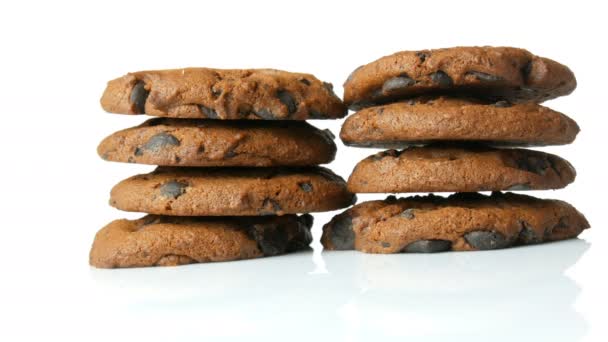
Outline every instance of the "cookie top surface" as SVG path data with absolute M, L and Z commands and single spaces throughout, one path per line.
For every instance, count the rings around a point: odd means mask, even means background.
M 348 181 L 348 189 L 354 193 L 447 192 L 465 192 L 515 190 L 537 190 L 562 188 L 575 180 L 576 172 L 569 162 L 557 156 L 539 151 L 520 149 L 498 149 L 476 145 L 460 146 L 436 144 L 424 147 L 412 147 L 401 151 L 389 150 L 367 157 L 356 165 Z
M 585 217 L 569 204 L 563 201 L 538 199 L 534 197 L 510 193 L 494 193 L 490 196 L 474 193 L 461 193 L 452 195 L 446 198 L 432 195 L 422 197 L 418 196 L 398 199 L 390 195 L 386 200 L 363 202 L 334 217 L 323 229 L 322 243 L 326 249 L 335 249 L 342 250 L 353 249 L 373 253 L 428 252 L 480 250 L 504 248 L 515 245 L 529 244 L 573 238 L 590 226 Z
M 344 101 L 350 108 L 355 110 L 363 107 L 390 102 L 400 99 L 422 94 L 448 94 L 461 93 L 474 94 L 479 97 L 516 102 L 540 102 L 571 93 L 576 87 L 576 79 L 571 70 L 558 62 L 545 58 L 536 56 L 525 50 L 511 47 L 459 47 L 429 50 L 398 52 L 362 66 L 355 70 L 344 83 Z
M 102 268 L 160 266 L 169 266 L 201 262 L 224 261 L 272 256 L 307 248 L 312 240 L 310 230 L 313 220 L 311 215 L 306 214 L 301 216 L 294 215 L 258 217 L 177 217 L 149 215 L 137 220 L 115 220 L 100 230 L 96 235 L 90 254 L 90 265 Z
M 236 70 L 201 68 L 187 68 L 171 70 L 143 71 L 131 73 L 109 82 L 100 102 L 104 110 L 111 113 L 128 114 L 146 114 L 154 116 L 185 118 L 291 120 L 322 119 L 334 119 L 343 117 L 347 111 L 341 100 L 334 94 L 332 85 L 319 80 L 312 75 L 271 69 Z
M 303 121 L 272 121 L 183 119 L 157 118 L 149 120 L 138 126 L 119 131 L 105 138 L 98 147 L 98 153 L 104 160 L 168 166 L 307 166 L 328 163 L 335 158 L 336 146 L 332 139 L 333 135 L 328 131 L 322 131 Z
M 472 141 L 495 145 L 526 146 L 538 146 L 567 144 L 573 141 L 580 130 L 576 122 L 565 115 L 535 103 L 513 104 L 503 101 L 490 104 L 472 99 L 440 97 L 436 98 L 421 98 L 363 109 L 346 118 L 339 136 L 346 145 L 368 147 L 397 148 L 440 141 Z
M 236 216 L 259 215 L 276 215 L 328 211 L 346 207 L 354 203 L 355 197 L 347 191 L 344 180 L 329 170 L 321 167 L 295 168 L 180 168 L 160 167 L 151 173 L 134 176 L 122 181 L 112 189 L 110 204 L 118 209 L 162 215 L 189 216 Z

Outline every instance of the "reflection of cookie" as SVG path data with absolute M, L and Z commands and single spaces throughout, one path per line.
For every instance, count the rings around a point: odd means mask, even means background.
M 328 211 L 346 207 L 353 203 L 354 196 L 347 191 L 344 180 L 329 170 L 321 167 L 296 168 L 182 168 L 159 167 L 152 173 L 134 176 L 122 181 L 112 189 L 110 204 L 118 209 L 164 215 L 189 216 L 218 216 L 275 215 Z
M 167 266 L 203 262 L 237 260 L 277 255 L 306 248 L 312 240 L 310 230 L 312 223 L 312 216 L 306 214 L 299 217 L 295 215 L 259 217 L 223 217 L 219 218 L 197 217 L 177 217 L 149 215 L 137 220 L 115 220 L 97 233 L 90 254 L 90 264 L 100 268 L 155 266 Z
M 474 141 L 500 145 L 555 145 L 572 143 L 580 129 L 575 121 L 560 113 L 540 105 L 531 103 L 512 105 L 505 101 L 489 104 L 470 99 L 441 97 L 437 98 L 421 98 L 364 109 L 348 117 L 343 124 L 340 136 L 346 145 L 391 148 L 440 141 Z
M 303 121 L 252 121 L 173 119 L 158 118 L 146 121 L 142 125 L 117 132 L 106 138 L 98 147 L 98 152 L 105 160 L 169 166 L 302 166 L 328 163 L 333 160 L 336 150 L 331 133 L 320 130 Z
M 398 52 L 358 68 L 350 75 L 344 85 L 344 102 L 353 109 L 384 103 L 425 93 L 465 93 L 496 100 L 500 99 L 512 102 L 540 102 L 571 93 L 576 87 L 575 75 L 567 67 L 552 60 L 536 56 L 525 50 L 507 47 L 456 47 L 443 49 Z
M 172 70 L 146 71 L 130 73 L 120 78 L 110 81 L 101 99 L 101 105 L 107 112 L 125 114 L 146 114 L 157 116 L 188 118 L 234 119 L 289 119 L 294 120 L 317 119 L 333 119 L 343 117 L 346 113 L 346 109 L 342 102 L 333 92 L 331 84 L 323 82 L 311 75 L 270 69 L 230 70 L 199 68 L 188 68 Z
M 433 145 L 426 147 L 412 147 L 401 151 L 391 150 L 381 152 L 366 158 L 357 164 L 348 181 L 348 189 L 354 193 L 434 192 L 458 192 L 555 189 L 564 187 L 575 180 L 575 169 L 566 160 L 554 155 L 537 151 L 521 149 L 497 149 L 480 146 L 462 146 L 458 147 Z
M 390 196 L 385 201 L 372 201 L 361 203 L 334 217 L 323 229 L 322 243 L 326 249 L 335 249 L 339 250 L 354 249 L 371 253 L 388 253 L 411 252 L 426 253 L 453 250 L 458 251 L 496 249 L 517 245 L 538 243 L 566 239 L 575 237 L 590 226 L 584 216 L 568 203 L 556 200 L 543 200 L 528 196 L 509 193 L 494 193 L 490 196 L 473 193 L 460 193 L 445 198 L 431 195 L 423 197 L 418 196 L 400 199 Z

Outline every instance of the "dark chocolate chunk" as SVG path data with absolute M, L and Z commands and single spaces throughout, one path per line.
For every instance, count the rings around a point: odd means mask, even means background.
M 276 118 L 274 114 L 268 109 L 261 109 L 254 112 L 258 117 L 259 117 L 266 120 L 275 120 Z
M 219 117 L 216 111 L 213 109 L 209 107 L 202 105 L 199 104 L 198 106 L 202 114 L 207 118 L 212 119 L 216 119 Z
M 400 76 L 394 77 L 383 83 L 382 90 L 383 93 L 388 93 L 396 90 L 400 90 L 405 89 L 415 84 L 417 82 L 404 74 Z
M 531 190 L 531 187 L 527 184 L 515 184 L 506 189 L 506 190 L 511 191 L 522 191 Z
M 284 90 L 281 90 L 277 91 L 277 96 L 282 103 L 287 106 L 288 112 L 290 114 L 292 114 L 296 112 L 298 107 L 296 102 L 292 95 L 288 91 Z
M 136 147 L 134 151 L 134 155 L 136 156 L 140 156 L 143 155 L 143 150 L 141 148 L 137 147 Z
M 387 242 L 381 242 L 381 246 L 384 248 L 387 248 L 391 246 L 391 244 Z
M 494 104 L 495 107 L 504 108 L 510 107 L 513 105 L 510 102 L 503 100 L 499 101 L 498 101 L 495 103 Z
M 409 208 L 405 210 L 399 215 L 408 219 L 412 219 L 415 218 L 414 211 L 414 209 L 410 208 Z
M 482 72 L 476 71 L 469 71 L 464 75 L 469 75 L 473 76 L 478 80 L 485 82 L 493 82 L 502 81 L 503 79 L 502 77 Z
M 288 236 L 286 230 L 280 228 L 275 225 L 255 225 L 253 231 L 253 236 L 265 256 L 272 256 L 284 253 L 286 250 L 288 242 Z
M 176 137 L 171 134 L 163 132 L 156 134 L 149 139 L 142 147 L 142 155 L 144 151 L 151 151 L 156 152 L 160 150 L 169 146 L 180 146 L 180 141 Z
M 420 63 L 424 63 L 428 56 L 428 53 L 418 51 L 420 52 L 416 52 L 416 56 L 420 59 Z
M 486 250 L 499 249 L 508 247 L 510 243 L 503 234 L 493 231 L 478 230 L 467 233 L 464 237 L 468 244 L 472 247 L 479 250 Z
M 449 87 L 453 85 L 453 81 L 450 76 L 446 73 L 440 70 L 431 74 L 430 75 L 431 81 L 441 87 Z
M 354 249 L 355 234 L 353 230 L 352 222 L 352 218 L 348 213 L 344 213 L 335 217 L 331 225 L 331 231 L 330 240 L 335 249 L 340 250 L 349 250 Z
M 550 163 L 543 157 L 530 155 L 531 156 L 524 157 L 518 160 L 517 161 L 517 168 L 523 170 L 541 175 L 544 175 L 546 169 L 550 167 Z
M 447 251 L 451 249 L 451 241 L 447 240 L 433 239 L 428 240 L 421 240 L 415 241 L 411 243 L 404 247 L 402 251 L 408 253 L 433 253 Z
M 308 182 L 302 182 L 297 184 L 304 192 L 312 192 L 313 190 L 312 184 Z
M 130 102 L 132 103 L 135 110 L 137 114 L 145 114 L 145 106 L 149 93 L 149 91 L 145 89 L 145 83 L 142 81 L 138 81 L 134 86 L 131 92 L 130 97 Z
M 161 196 L 175 199 L 185 193 L 188 184 L 184 182 L 180 182 L 175 180 L 171 180 L 161 186 L 159 190 Z
M 311 84 L 309 80 L 305 78 L 301 78 L 299 81 L 304 84 L 308 86 Z
M 520 231 L 518 235 L 517 242 L 521 244 L 535 244 L 541 242 L 539 238 L 537 236 L 535 232 L 531 227 L 526 221 L 520 221 L 521 227 Z
M 263 207 L 262 211 L 262 215 L 275 215 L 276 213 L 281 211 L 282 209 L 278 202 L 272 199 L 268 198 L 266 198 L 263 202 L 262 207 Z

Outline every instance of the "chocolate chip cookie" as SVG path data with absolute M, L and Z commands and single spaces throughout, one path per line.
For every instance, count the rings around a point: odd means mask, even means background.
M 322 131 L 303 121 L 277 121 L 267 122 L 248 120 L 221 120 L 157 118 L 146 121 L 142 125 L 117 132 L 104 139 L 98 147 L 98 153 L 104 160 L 169 166 L 307 166 L 328 163 L 334 159 L 336 149 L 331 132 Z
M 90 264 L 95 267 L 106 268 L 156 266 L 170 266 L 193 263 L 238 260 L 278 255 L 307 248 L 312 240 L 310 230 L 313 220 L 312 216 L 306 214 L 301 216 L 294 215 L 259 217 L 176 217 L 149 215 L 137 220 L 117 220 L 112 222 L 97 233 L 90 253 Z
M 526 50 L 508 47 L 489 47 L 459 47 L 429 50 L 397 52 L 360 67 L 351 74 L 344 84 L 344 101 L 350 108 L 355 110 L 365 107 L 389 102 L 421 94 L 466 94 L 494 100 L 506 100 L 510 102 L 540 102 L 571 93 L 576 87 L 576 78 L 569 68 L 555 61 L 533 55 Z
M 156 116 L 184 118 L 237 119 L 256 119 L 273 120 L 284 119 L 295 120 L 318 119 L 334 119 L 343 117 L 347 111 L 340 99 L 334 94 L 332 84 L 320 81 L 311 74 L 294 73 L 270 69 L 235 70 L 201 68 L 187 68 L 183 69 L 133 72 L 109 82 L 101 100 L 101 105 L 107 112 L 125 114 L 146 114 Z
M 574 120 L 561 113 L 534 103 L 514 104 L 504 101 L 488 103 L 472 99 L 443 97 L 434 98 L 424 97 L 364 109 L 348 117 L 343 124 L 340 136 L 345 145 L 368 147 L 401 148 L 410 145 L 431 143 L 435 141 L 472 141 L 495 145 L 530 146 L 558 145 L 572 143 L 580 129 Z
M 569 204 L 563 201 L 538 199 L 530 196 L 507 193 L 494 193 L 490 196 L 473 193 L 460 193 L 445 198 L 432 195 L 422 197 L 418 196 L 398 199 L 391 195 L 385 201 L 370 201 L 359 204 L 334 217 L 324 228 L 321 242 L 327 250 L 348 250 L 353 249 L 370 253 L 428 253 L 450 251 L 488 250 L 574 238 L 590 226 L 585 217 Z
M 275 215 L 328 211 L 346 207 L 353 203 L 355 197 L 347 191 L 344 180 L 329 170 L 321 167 L 295 168 L 182 168 L 160 167 L 151 173 L 133 176 L 119 183 L 112 189 L 110 204 L 118 209 L 162 215 L 189 216 L 222 216 Z
M 576 172 L 569 162 L 557 156 L 543 152 L 521 149 L 499 149 L 478 145 L 442 145 L 436 144 L 424 147 L 411 147 L 401 151 L 391 150 L 378 153 L 363 160 L 357 164 L 348 181 L 348 189 L 354 193 L 440 192 L 467 192 L 484 191 L 561 189 L 575 180 Z

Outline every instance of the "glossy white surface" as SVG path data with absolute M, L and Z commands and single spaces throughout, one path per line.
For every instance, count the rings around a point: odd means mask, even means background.
M 430 255 L 370 255 L 352 251 L 315 253 L 309 252 L 257 260 L 178 267 L 122 270 L 90 270 L 97 310 L 108 313 L 105 324 L 121 331 L 136 325 L 145 325 L 147 329 L 134 331 L 134 337 L 150 339 L 183 338 L 198 340 L 214 337 L 251 338 L 255 340 L 283 336 L 287 340 L 312 340 L 322 332 L 323 339 L 342 340 L 374 340 L 382 338 L 408 337 L 426 341 L 444 341 L 449 338 L 465 341 L 523 341 L 535 338 L 557 341 L 577 341 L 585 334 L 588 325 L 573 307 L 581 288 L 564 273 L 588 250 L 589 244 L 579 239 L 545 245 L 475 253 L 445 253 Z M 98 333 L 114 336 L 112 330 Z M 162 324 L 171 316 L 172 325 Z

